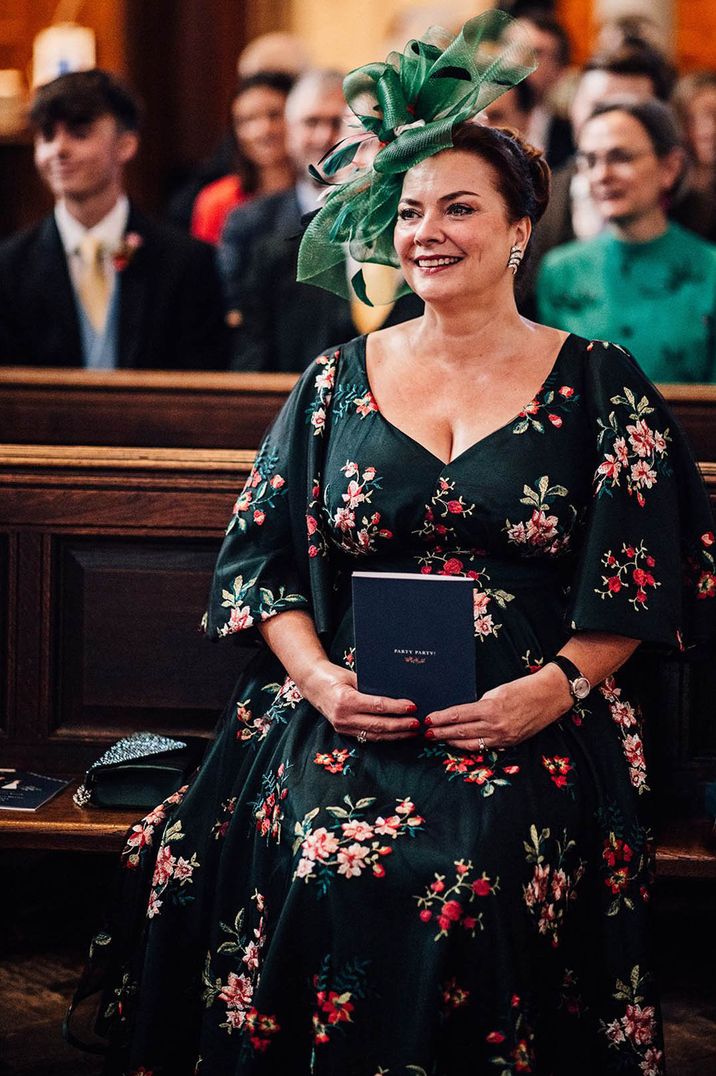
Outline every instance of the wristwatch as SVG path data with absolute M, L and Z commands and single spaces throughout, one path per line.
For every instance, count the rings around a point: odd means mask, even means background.
M 551 659 L 551 662 L 559 667 L 567 678 L 570 692 L 573 698 L 578 701 L 584 700 L 590 693 L 592 686 L 589 680 L 581 674 L 578 668 L 567 658 L 563 655 L 559 654 Z

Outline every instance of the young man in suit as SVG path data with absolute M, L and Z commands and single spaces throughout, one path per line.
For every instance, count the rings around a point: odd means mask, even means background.
M 368 308 L 358 309 L 346 300 L 315 286 L 296 282 L 296 268 L 302 216 L 317 210 L 322 188 L 313 181 L 308 172 L 341 137 L 346 108 L 340 73 L 331 71 L 311 71 L 300 77 L 290 92 L 286 106 L 287 146 L 299 179 L 288 191 L 264 196 L 234 210 L 226 221 L 219 249 L 219 259 L 229 310 L 229 321 L 235 332 L 233 368 L 245 370 L 302 371 L 321 351 L 350 339 L 368 326 L 357 322 Z M 374 307 L 386 325 L 421 314 L 423 303 L 411 294 L 398 300 L 392 308 Z
M 0 363 L 18 365 L 198 369 L 224 368 L 228 360 L 220 283 L 210 248 L 165 226 L 149 221 L 129 202 L 124 189 L 124 170 L 139 148 L 139 109 L 132 95 L 114 76 L 99 69 L 63 75 L 37 90 L 29 115 L 35 134 L 35 166 L 55 197 L 54 214 L 0 244 Z

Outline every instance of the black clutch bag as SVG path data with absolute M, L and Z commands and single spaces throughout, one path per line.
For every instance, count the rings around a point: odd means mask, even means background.
M 89 805 L 118 808 L 151 808 L 176 791 L 184 782 L 190 768 L 189 748 L 186 743 L 148 732 L 137 732 L 116 742 L 88 768 L 82 783 L 72 797 L 76 805 L 82 807 Z

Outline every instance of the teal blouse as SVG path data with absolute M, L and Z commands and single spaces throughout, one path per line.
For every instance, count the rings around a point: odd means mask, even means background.
M 716 382 L 716 246 L 671 222 L 663 235 L 646 243 L 625 242 L 606 233 L 588 241 L 576 241 L 556 248 L 543 259 L 538 278 L 537 299 L 540 319 L 547 324 L 590 338 L 614 341 L 629 349 L 649 378 L 657 382 Z

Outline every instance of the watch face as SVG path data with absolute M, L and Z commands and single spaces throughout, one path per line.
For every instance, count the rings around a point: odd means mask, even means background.
M 577 700 L 581 700 L 587 697 L 591 689 L 590 681 L 585 677 L 578 677 L 572 682 L 571 686 L 573 695 Z

